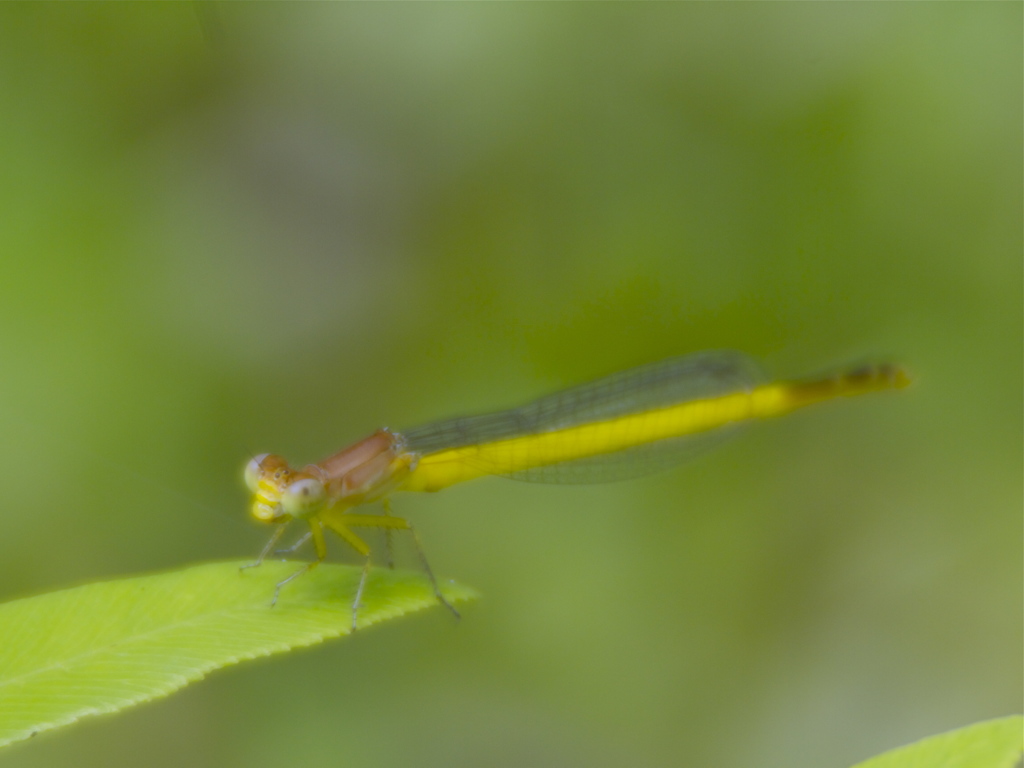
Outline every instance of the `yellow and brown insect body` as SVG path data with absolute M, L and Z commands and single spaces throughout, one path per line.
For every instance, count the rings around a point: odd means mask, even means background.
M 299 517 L 308 521 L 318 561 L 325 556 L 323 527 L 331 528 L 367 560 L 353 610 L 353 621 L 369 563 L 369 547 L 350 529 L 364 527 L 413 530 L 405 520 L 388 515 L 387 498 L 392 491 L 434 491 L 488 474 L 536 482 L 565 483 L 594 482 L 631 477 L 666 468 L 701 452 L 743 423 L 778 416 L 822 401 L 905 387 L 911 380 L 901 367 L 885 364 L 866 366 L 828 375 L 790 381 L 765 382 L 755 362 L 739 352 L 704 352 L 629 370 L 505 411 L 442 421 L 398 434 L 382 429 L 319 463 L 295 472 L 280 456 L 264 455 L 252 460 L 245 475 L 253 494 L 252 515 L 260 521 L 282 523 Z M 353 507 L 380 500 L 385 502 L 385 515 L 353 514 Z M 449 606 L 433 583 L 439 600 Z M 271 551 L 276 536 L 263 552 Z
M 254 457 L 246 471 L 246 481 L 253 493 L 251 515 L 260 522 L 284 522 L 296 518 L 309 518 L 328 508 L 345 509 L 379 500 L 403 480 L 415 462 L 411 454 L 403 452 L 400 439 L 388 430 L 380 430 L 369 437 L 317 464 L 308 465 L 301 470 L 293 470 L 282 457 L 270 453 Z
M 403 442 L 399 436 L 387 429 L 380 429 L 375 433 L 344 450 L 315 465 L 324 474 L 330 505 L 352 507 L 381 499 L 403 481 L 415 463 L 415 457 L 405 451 Z
M 330 528 L 366 560 L 353 604 L 353 631 L 356 626 L 358 608 L 370 566 L 370 548 L 351 528 L 368 527 L 384 529 L 390 538 L 391 530 L 407 530 L 411 532 L 438 599 L 458 616 L 457 612 L 442 596 L 413 531 L 406 520 L 388 515 L 349 514 L 350 509 L 382 498 L 406 477 L 416 459 L 404 450 L 401 439 L 387 430 L 380 430 L 374 434 L 318 464 L 308 465 L 300 471 L 292 470 L 282 457 L 270 453 L 255 457 L 246 468 L 245 479 L 253 493 L 252 516 L 262 522 L 278 523 L 278 529 L 253 565 L 259 565 L 275 546 L 288 522 L 302 518 L 308 525 L 316 556 L 314 560 L 278 584 L 271 605 L 275 604 L 282 587 L 318 564 L 326 555 L 323 527 Z

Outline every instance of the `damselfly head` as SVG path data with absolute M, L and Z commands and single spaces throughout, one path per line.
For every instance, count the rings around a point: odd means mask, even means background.
M 264 453 L 255 456 L 249 461 L 244 470 L 244 480 L 249 490 L 254 493 L 258 491 L 260 481 L 269 475 L 283 470 L 288 471 L 289 467 L 282 456 Z
M 291 517 L 281 504 L 283 492 L 291 483 L 295 474 L 281 456 L 270 454 L 261 454 L 253 458 L 247 465 L 244 472 L 244 478 L 247 486 L 253 494 L 251 513 L 254 518 L 262 522 L 283 522 Z

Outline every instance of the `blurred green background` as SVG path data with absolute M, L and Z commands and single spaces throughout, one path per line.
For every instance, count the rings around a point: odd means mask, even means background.
M 501 407 L 632 365 L 711 347 L 744 349 L 781 377 L 879 356 L 904 361 L 917 377 L 911 391 L 833 404 L 769 423 L 675 473 L 620 484 L 573 488 L 484 479 L 434 496 L 398 496 L 395 510 L 416 521 L 436 571 L 477 587 L 485 597 L 457 624 L 439 610 L 301 653 L 233 668 L 156 704 L 78 724 L 0 753 L 0 766 L 665 766 L 843 766 L 914 738 L 1021 709 L 1022 313 L 1022 7 L 1019 3 L 532 5 L 0 5 L 0 456 L 6 481 L 0 524 L 0 599 L 99 579 L 257 553 L 269 531 L 248 523 L 240 470 L 250 454 L 274 450 L 298 462 L 315 460 L 372 431 Z

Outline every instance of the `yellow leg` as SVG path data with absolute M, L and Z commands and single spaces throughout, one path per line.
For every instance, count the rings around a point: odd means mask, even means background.
M 310 519 L 309 522 L 315 552 L 318 562 L 323 560 L 326 556 L 327 552 L 322 523 L 317 519 Z
M 326 546 L 321 522 L 316 519 L 309 519 L 310 532 L 314 545 L 316 560 L 308 563 L 298 570 L 278 583 L 271 602 L 271 607 L 275 606 L 279 595 L 283 587 L 316 567 L 326 556 Z
M 369 557 L 370 553 L 370 548 L 360 537 L 350 530 L 347 523 L 346 516 L 339 516 L 335 517 L 328 517 L 323 520 L 324 524 L 337 534 L 357 552 L 364 557 Z
M 351 632 L 355 632 L 357 628 L 358 611 L 361 604 L 363 594 L 368 577 L 371 564 L 371 560 L 368 555 L 364 562 L 359 582 L 353 602 L 352 607 L 352 619 Z
M 431 582 L 433 590 L 439 602 L 449 609 L 456 618 L 461 618 L 459 613 L 447 600 L 440 591 L 437 581 L 427 559 L 417 533 L 411 524 L 405 519 L 388 515 L 375 515 L 341 514 L 332 519 L 325 521 L 328 525 L 351 544 L 349 537 L 353 537 L 365 547 L 365 543 L 349 530 L 349 527 L 366 527 L 381 528 L 387 530 L 408 530 L 412 536 L 414 544 L 423 567 Z M 369 552 L 368 547 L 365 553 L 368 557 Z M 363 553 L 357 546 L 357 551 Z
M 371 515 L 342 513 L 329 519 L 338 522 L 344 527 L 356 527 L 406 530 L 411 528 L 410 524 L 403 518 L 387 515 Z M 325 521 L 330 526 L 331 522 Z
M 291 545 L 281 549 L 274 550 L 274 555 L 281 555 L 293 553 L 303 546 L 308 541 L 309 541 L 312 535 L 311 531 L 308 531 Z
M 341 521 L 344 516 L 326 517 L 323 523 L 336 533 L 365 558 L 360 580 L 358 584 L 352 605 L 352 632 L 357 631 L 357 623 L 358 613 L 369 572 L 371 562 L 369 546 L 357 535 L 353 532 Z
M 385 537 L 386 559 L 386 564 L 389 569 L 394 569 L 393 548 L 393 529 L 385 527 L 384 531 Z M 385 497 L 382 501 L 384 516 L 392 516 L 391 504 L 389 498 Z
M 278 526 L 271 537 L 258 556 L 255 562 L 241 566 L 238 571 L 242 571 L 246 569 L 260 566 L 266 557 L 271 551 L 279 540 L 284 532 L 286 525 L 284 524 Z

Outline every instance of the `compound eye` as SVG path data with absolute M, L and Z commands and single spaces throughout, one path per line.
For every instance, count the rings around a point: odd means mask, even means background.
M 319 480 L 312 478 L 306 478 L 296 481 L 287 487 L 281 497 L 281 503 L 285 512 L 294 517 L 307 517 L 322 508 L 326 500 L 326 492 L 324 486 Z
M 256 456 L 249 461 L 244 471 L 244 479 L 247 487 L 252 493 L 256 493 L 258 489 L 258 485 L 262 475 L 262 462 L 270 455 L 265 453 Z

